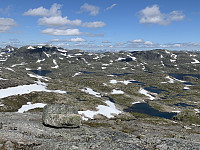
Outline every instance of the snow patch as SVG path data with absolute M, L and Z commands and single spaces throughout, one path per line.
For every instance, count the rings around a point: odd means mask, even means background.
M 194 62 L 191 62 L 191 64 L 195 64 L 200 63 L 200 61 L 194 58 L 193 57 Z
M 53 62 L 55 66 L 54 67 L 50 67 L 56 69 L 59 67 L 55 59 L 53 59 Z
M 131 83 L 131 81 L 136 81 L 134 80 L 129 80 L 119 81 L 112 79 L 114 80 L 110 80 L 110 83 L 115 84 L 120 83 L 124 83 L 122 84 L 129 85 L 127 84 Z
M 24 62 L 20 63 L 22 64 L 15 64 L 10 67 L 13 67 L 23 65 L 27 64 Z
M 67 92 L 66 91 L 54 90 L 50 90 L 46 89 L 47 84 L 40 81 L 36 81 L 36 84 L 24 85 L 20 85 L 15 87 L 11 87 L 4 89 L 0 89 L 0 98 L 3 98 L 11 96 L 16 95 L 28 94 L 32 92 L 38 92 L 42 91 L 47 92 L 62 93 L 62 94 Z
M 26 48 L 28 49 L 36 49 L 34 47 L 30 46 L 28 47 Z
M 75 73 L 72 77 L 74 77 L 82 74 L 82 72 L 77 72 L 79 73 Z
M 27 102 L 27 105 L 22 105 L 22 106 L 18 111 L 18 113 L 23 113 L 32 109 L 38 108 L 42 108 L 47 104 L 42 103 L 38 103 L 32 104 L 31 102 Z
M 39 58 L 36 62 L 36 63 L 40 63 L 41 62 L 46 60 L 44 59 L 40 60 Z
M 138 101 L 131 103 L 134 105 L 135 104 L 142 103 L 146 102 L 143 100 L 142 101 Z
M 200 110 L 199 109 L 195 109 L 194 110 L 196 113 L 200 113 Z
M 120 90 L 116 89 L 113 89 L 111 93 L 112 94 L 124 94 L 124 92 Z
M 139 93 L 140 93 L 148 97 L 149 97 L 150 100 L 154 100 L 156 98 L 154 97 L 151 95 L 150 95 L 148 91 L 142 88 L 140 88 Z
M 43 51 L 43 52 L 48 58 L 52 55 L 46 53 L 46 52 Z
M 9 79 L 0 78 L 0 80 L 7 80 Z
M 88 93 L 97 97 L 101 97 L 101 94 L 92 90 L 91 88 L 84 88 L 86 89 L 81 89 L 81 91 Z
M 15 72 L 14 70 L 8 67 L 5 68 L 5 69 Z
M 121 111 L 117 109 L 116 108 L 114 104 L 115 103 L 113 103 L 109 101 L 105 101 L 105 102 L 107 105 L 108 106 L 102 105 L 98 105 L 100 106 L 96 107 L 98 111 L 93 111 L 89 110 L 83 111 L 78 111 L 79 114 L 84 116 L 83 119 L 86 120 L 90 119 L 94 119 L 94 116 L 100 114 L 106 116 L 107 118 L 111 118 L 114 117 L 114 113 L 115 114 L 117 115 L 121 113 Z

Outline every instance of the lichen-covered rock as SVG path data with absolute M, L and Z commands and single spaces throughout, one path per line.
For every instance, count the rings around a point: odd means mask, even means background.
M 72 106 L 70 106 L 63 104 L 47 104 L 43 109 L 43 117 L 42 115 L 43 124 L 48 126 L 57 127 L 70 127 L 74 128 L 75 127 L 79 127 L 81 123 L 81 118 L 79 114 L 78 116 L 78 111 L 76 107 Z

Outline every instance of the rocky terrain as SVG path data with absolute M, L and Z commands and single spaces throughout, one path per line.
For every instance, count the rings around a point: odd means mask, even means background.
M 20 48 L 16 48 L 9 46 L 0 50 L 0 149 L 110 149 L 200 149 L 200 62 L 200 52 L 196 51 L 178 51 L 160 50 L 124 52 L 110 52 L 98 53 L 86 52 L 79 50 L 69 50 L 49 45 L 44 46 L 25 46 Z M 80 127 L 76 128 L 55 128 L 42 125 L 42 109 L 45 105 L 51 103 L 63 104 L 76 106 L 78 110 L 78 114 L 82 116 L 82 123 Z

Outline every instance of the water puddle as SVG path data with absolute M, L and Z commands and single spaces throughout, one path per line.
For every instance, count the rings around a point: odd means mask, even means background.
M 168 91 L 160 89 L 156 88 L 158 87 L 151 86 L 149 87 L 145 87 L 144 89 L 150 92 L 159 94 L 163 92 L 168 92 Z
M 189 105 L 185 103 L 178 103 L 173 105 L 175 105 L 175 106 L 188 107 L 194 107 L 198 105 Z
M 200 74 L 188 74 L 174 73 L 170 73 L 169 75 L 177 79 L 182 80 L 183 80 L 183 77 L 186 76 L 190 76 L 195 77 L 199 79 L 200 79 Z
M 49 70 L 29 70 L 32 72 L 41 76 L 46 76 L 47 74 L 53 72 Z
M 134 112 L 141 113 L 151 116 L 155 117 L 159 117 L 168 119 L 172 119 L 173 116 L 177 115 L 177 113 L 161 112 L 153 108 L 146 103 L 137 103 L 126 109 L 124 109 L 124 111 L 129 112 Z
M 111 75 L 119 76 L 132 74 L 134 73 L 128 73 L 116 74 L 115 73 Z

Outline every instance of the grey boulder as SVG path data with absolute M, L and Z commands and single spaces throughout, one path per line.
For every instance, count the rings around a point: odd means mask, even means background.
M 63 104 L 47 104 L 43 109 L 43 113 L 42 118 L 43 124 L 47 126 L 58 127 L 58 128 L 63 127 L 69 127 L 73 128 L 78 127 L 81 125 L 81 117 L 82 116 L 78 115 L 78 111 L 76 107 L 72 106 L 70 106 Z

